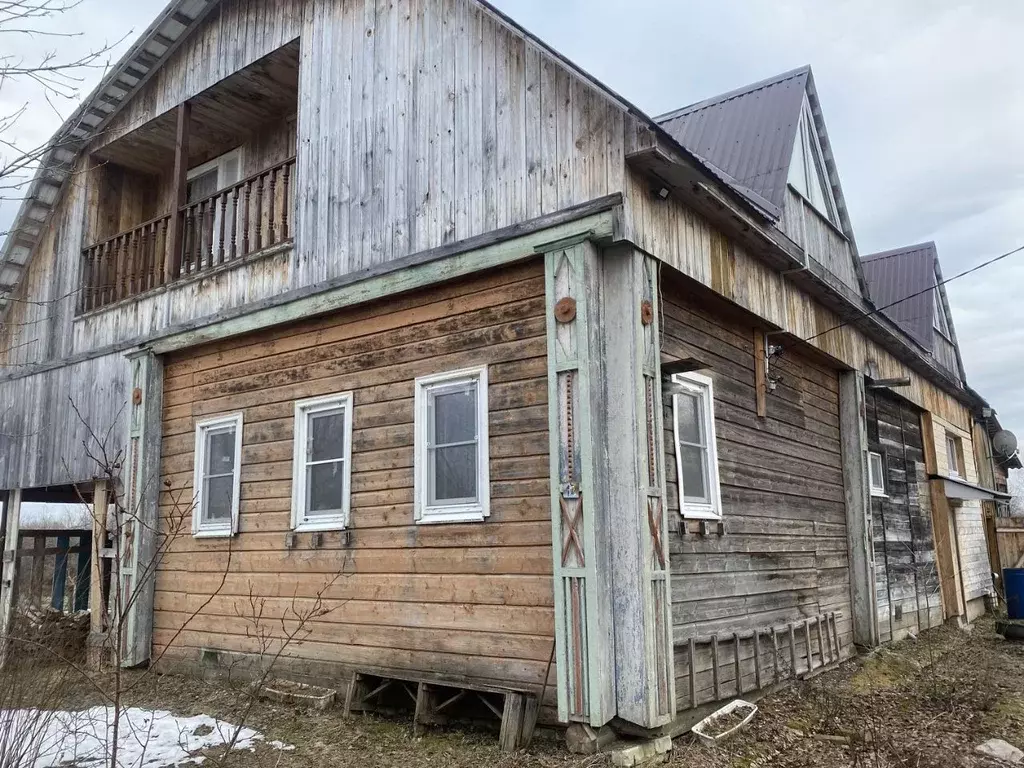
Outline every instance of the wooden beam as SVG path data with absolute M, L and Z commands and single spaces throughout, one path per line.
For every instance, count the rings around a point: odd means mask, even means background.
M 382 264 L 311 287 L 297 290 L 168 330 L 162 337 L 152 340 L 151 349 L 161 354 L 323 314 L 493 268 L 533 258 L 547 250 L 550 243 L 580 235 L 598 242 L 613 238 L 617 223 L 617 210 L 622 202 L 621 195 L 612 195 L 498 231 Z
M 164 282 L 170 282 L 177 278 L 180 268 L 184 230 L 184 222 L 181 210 L 186 201 L 187 178 L 189 155 L 189 135 L 191 108 L 190 102 L 186 101 L 179 105 L 176 116 L 175 158 L 172 180 L 172 214 L 165 261 Z
M 151 655 L 155 577 L 156 538 L 159 521 L 158 507 L 160 487 L 161 423 L 163 380 L 163 360 L 147 350 L 129 355 L 130 388 L 126 398 L 130 405 L 127 440 L 127 476 L 125 480 L 124 508 L 133 524 L 123 524 L 122 561 L 115 564 L 121 583 L 122 606 L 127 606 L 122 666 L 133 667 L 148 661 Z
M 857 371 L 848 371 L 840 374 L 839 406 L 840 410 L 840 433 L 843 465 L 848 547 L 850 558 L 850 579 L 851 583 L 854 642 L 863 647 L 878 646 L 877 603 L 875 589 L 874 548 L 868 479 L 868 446 L 865 419 L 865 384 L 863 374 Z
M 765 332 L 759 328 L 755 328 L 753 332 L 755 372 L 755 388 L 756 410 L 757 416 L 763 418 L 767 416 L 767 338 Z
M 17 575 L 19 560 L 18 555 L 20 528 L 21 489 L 9 490 L 4 506 L 4 524 L 2 579 L 0 583 L 0 669 L 6 663 L 9 647 L 7 640 L 11 625 L 16 601 Z

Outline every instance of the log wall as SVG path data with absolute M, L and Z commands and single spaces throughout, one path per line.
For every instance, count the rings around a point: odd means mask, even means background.
M 881 390 L 869 390 L 866 395 L 866 420 L 869 450 L 881 454 L 884 468 L 885 496 L 871 496 L 872 529 L 874 549 L 877 614 L 880 642 L 888 642 L 941 624 L 943 620 L 942 603 L 932 527 L 932 515 L 922 436 L 920 411 L 894 395 Z
M 755 319 L 709 297 L 707 290 L 672 276 L 663 284 L 663 360 L 695 358 L 707 364 L 714 388 L 724 533 L 719 535 L 713 522 L 705 535 L 699 523 L 680 517 L 670 396 L 665 401 L 666 468 L 671 535 L 672 592 L 678 702 L 681 709 L 688 705 L 689 669 L 686 644 L 691 637 L 742 632 L 799 621 L 833 611 L 841 612 L 836 624 L 844 656 L 852 652 L 852 630 L 844 494 L 840 447 L 837 372 L 811 354 L 789 349 L 772 372 L 781 379 L 774 392 L 767 393 L 767 417 L 756 415 L 754 335 Z M 707 702 L 713 684 L 711 671 L 697 664 L 696 699 Z M 753 687 L 754 672 L 748 647 L 743 665 L 746 691 Z M 727 691 L 735 675 L 728 664 L 721 671 L 721 683 Z
M 539 260 L 324 318 L 170 356 L 165 369 L 162 481 L 170 484 L 162 495 L 161 513 L 168 526 L 181 510 L 174 500 L 192 498 L 194 422 L 213 415 L 241 411 L 244 416 L 239 534 L 229 540 L 177 536 L 160 564 L 156 587 L 154 653 L 174 660 L 197 661 L 202 648 L 251 653 L 258 650 L 252 631 L 249 589 L 266 602 L 267 629 L 278 634 L 278 620 L 297 594 L 303 607 L 333 579 L 324 596 L 331 613 L 311 624 L 312 635 L 286 653 L 299 672 L 315 663 L 335 675 L 355 668 L 538 689 L 551 655 L 554 636 L 548 443 L 546 330 L 543 263 Z M 413 521 L 413 381 L 416 376 L 481 364 L 489 364 L 491 515 L 484 523 L 417 526 Z M 351 518 L 348 533 L 327 533 L 321 547 L 314 549 L 310 533 L 297 534 L 294 548 L 289 548 L 294 400 L 351 390 L 354 394 Z M 208 599 L 210 603 L 181 631 L 188 615 Z M 553 675 L 547 697 L 554 702 Z

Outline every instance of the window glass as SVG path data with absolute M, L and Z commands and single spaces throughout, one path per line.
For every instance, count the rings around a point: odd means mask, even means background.
M 344 528 L 347 524 L 350 488 L 351 394 L 345 393 L 296 403 L 295 430 L 295 455 L 293 469 L 293 526 L 298 529 L 327 530 Z
M 193 534 L 228 535 L 234 532 L 237 518 L 238 505 L 239 471 L 238 441 L 241 427 L 241 414 L 235 416 L 204 422 L 197 424 L 195 482 L 197 491 L 193 521 Z
M 956 438 L 947 434 L 946 440 L 947 452 L 948 471 L 950 475 L 956 476 L 960 476 L 960 471 L 958 451 Z
M 869 454 L 869 479 L 871 491 L 874 495 L 884 495 L 885 491 L 884 484 L 884 465 L 880 454 L 873 452 Z
M 486 368 L 422 377 L 416 380 L 416 515 L 419 522 L 480 521 L 489 514 L 487 450 Z
M 714 429 L 714 407 L 711 379 L 699 374 L 678 374 L 673 377 L 674 426 L 677 479 L 681 501 L 681 512 L 684 516 L 720 518 L 720 497 Z

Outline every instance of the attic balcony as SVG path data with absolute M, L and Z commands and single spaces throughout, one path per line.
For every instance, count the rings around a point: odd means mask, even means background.
M 79 313 L 91 312 L 178 282 L 200 278 L 293 245 L 296 128 L 299 48 L 296 40 L 224 80 L 185 103 L 121 134 L 113 130 L 108 142 L 93 151 L 87 181 L 89 201 L 82 254 Z

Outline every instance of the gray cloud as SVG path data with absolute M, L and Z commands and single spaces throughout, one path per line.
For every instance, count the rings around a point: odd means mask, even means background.
M 1024 27 L 1024 4 L 1014 0 L 967 0 L 953 4 L 922 0 L 747 0 L 743 2 L 664 0 L 494 0 L 500 8 L 648 113 L 657 114 L 809 62 L 813 68 L 861 252 L 865 253 L 934 238 L 947 277 L 1024 242 L 1024 87 L 1018 42 Z M 970 381 L 998 409 L 1004 424 L 1024 436 L 1024 407 L 1018 383 L 1024 357 L 1024 254 L 947 287 Z M 88 0 L 70 15 L 53 21 L 56 29 L 82 31 L 84 36 L 60 45 L 83 48 L 146 26 L 164 5 L 164 0 Z M 31 140 L 44 140 L 61 121 L 28 89 L 0 89 L 0 110 L 29 101 L 32 109 L 19 130 Z M 6 50 L 48 43 L 37 40 L 0 40 Z M 0 202 L 0 231 L 13 215 L 12 204 Z

